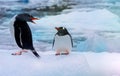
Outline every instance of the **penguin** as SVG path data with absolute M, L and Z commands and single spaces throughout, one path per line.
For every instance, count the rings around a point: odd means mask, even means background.
M 57 56 L 58 55 L 68 55 L 71 51 L 73 46 L 73 42 L 72 37 L 65 27 L 56 27 L 54 28 L 58 31 L 57 32 L 54 37 L 53 42 L 53 48 L 55 49 L 56 53 L 55 55 Z
M 27 50 L 31 50 L 34 55 L 39 58 L 40 56 L 36 51 L 33 45 L 32 35 L 31 30 L 27 22 L 29 22 L 36 23 L 32 20 L 38 20 L 38 18 L 34 18 L 33 16 L 28 14 L 29 13 L 20 13 L 22 14 L 15 15 L 12 20 L 11 23 L 12 24 L 10 29 L 12 34 L 13 34 L 15 40 L 17 45 L 19 45 L 17 46 L 23 50 L 13 53 L 11 54 L 14 55 L 21 55 L 23 51 L 24 52 L 27 52 Z

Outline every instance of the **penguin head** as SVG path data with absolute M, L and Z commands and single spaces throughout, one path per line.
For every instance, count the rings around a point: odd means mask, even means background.
M 19 14 L 16 16 L 16 20 L 24 21 L 29 22 L 36 23 L 32 20 L 38 20 L 38 18 L 33 17 L 33 16 L 26 13 L 21 13 L 23 14 Z
M 66 28 L 64 27 L 55 27 L 55 28 L 58 32 L 57 31 L 57 35 L 62 36 L 69 34 Z

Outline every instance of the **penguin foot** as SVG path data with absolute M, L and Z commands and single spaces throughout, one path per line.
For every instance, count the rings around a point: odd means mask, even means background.
M 54 54 L 57 56 L 61 54 L 59 53 Z
M 70 53 L 66 52 L 68 53 L 61 53 L 61 55 L 68 55 Z
M 27 53 L 29 51 L 25 50 L 20 51 L 23 52 Z
M 13 53 L 10 55 L 22 55 L 22 52 L 20 50 L 19 52 Z
M 68 55 L 69 53 L 70 52 L 66 49 L 64 53 L 61 53 L 61 55 Z

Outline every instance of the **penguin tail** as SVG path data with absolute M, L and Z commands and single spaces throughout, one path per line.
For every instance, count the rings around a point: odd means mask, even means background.
M 40 58 L 40 55 L 34 50 L 32 50 L 32 53 L 38 58 Z

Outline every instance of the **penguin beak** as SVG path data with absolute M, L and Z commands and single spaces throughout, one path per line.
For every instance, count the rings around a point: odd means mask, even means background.
M 59 27 L 55 27 L 56 30 L 59 30 Z
M 31 18 L 31 22 L 35 24 L 34 20 L 40 20 L 37 18 L 33 18 L 35 17 Z
M 33 18 L 35 17 L 31 18 L 33 20 L 40 20 L 37 18 Z

